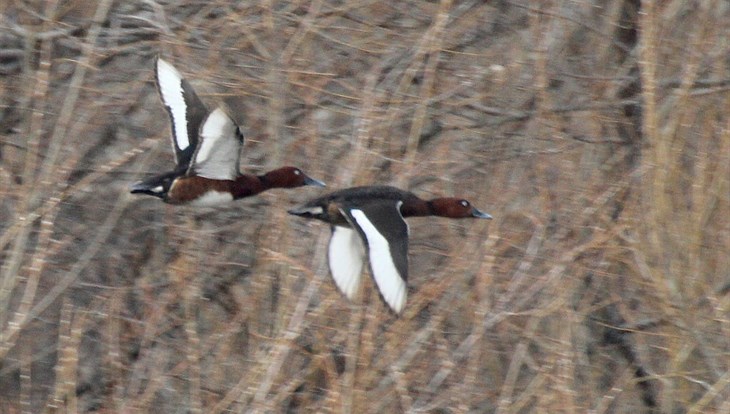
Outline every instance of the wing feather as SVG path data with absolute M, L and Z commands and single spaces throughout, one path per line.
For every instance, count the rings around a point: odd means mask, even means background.
M 342 209 L 350 222 L 358 231 L 366 242 L 372 275 L 383 299 L 394 312 L 400 313 L 405 305 L 407 293 L 406 283 L 408 270 L 408 227 L 400 212 L 401 201 L 387 200 L 382 200 L 377 202 L 367 203 L 361 206 Z
M 188 173 L 211 179 L 224 180 L 235 180 L 239 173 L 240 150 L 243 138 L 236 124 L 221 107 L 211 112 L 202 124 L 199 136 L 200 141 L 190 166 Z
M 331 273 L 338 288 L 348 299 L 353 299 L 359 286 L 365 253 L 364 247 L 360 237 L 354 229 L 340 226 L 333 226 L 328 251 L 328 260 Z
M 186 170 L 198 143 L 197 135 L 201 123 L 207 113 L 205 106 L 195 92 L 191 85 L 185 80 L 177 69 L 165 60 L 158 58 L 156 62 L 156 84 L 162 101 L 170 118 L 172 132 L 171 139 L 178 169 Z

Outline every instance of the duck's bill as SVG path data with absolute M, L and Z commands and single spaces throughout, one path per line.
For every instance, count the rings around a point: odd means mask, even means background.
M 488 219 L 492 219 L 493 217 L 489 214 L 483 212 L 475 208 L 472 211 L 472 216 L 476 218 Z
M 319 180 L 306 176 L 304 179 L 304 184 L 307 185 L 319 187 L 326 187 L 325 183 Z

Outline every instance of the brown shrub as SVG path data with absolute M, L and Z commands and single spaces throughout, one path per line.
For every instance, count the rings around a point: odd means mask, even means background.
M 730 408 L 730 270 L 730 10 L 723 1 L 687 2 L 490 2 L 270 2 L 184 1 L 177 4 L 76 0 L 53 2 L 6 2 L 1 5 L 0 77 L 0 412 L 98 411 L 103 412 L 577 412 L 728 412 Z M 171 165 L 167 118 L 153 86 L 152 61 L 158 53 L 176 64 L 211 107 L 226 101 L 247 134 L 242 169 L 256 172 L 282 164 L 296 164 L 333 188 L 378 182 L 396 184 L 424 196 L 460 194 L 496 218 L 491 222 L 412 219 L 410 300 L 400 319 L 388 314 L 368 280 L 357 302 L 349 303 L 335 291 L 324 260 L 328 228 L 287 216 L 285 209 L 319 193 L 315 188 L 270 192 L 214 211 L 172 206 L 126 193 L 128 183 Z

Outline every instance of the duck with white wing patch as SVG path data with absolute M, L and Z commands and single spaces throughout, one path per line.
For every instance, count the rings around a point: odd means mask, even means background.
M 409 232 L 405 217 L 434 216 L 453 218 L 493 218 L 473 207 L 467 200 L 455 198 L 438 198 L 426 201 L 409 192 L 388 186 L 365 186 L 345 189 L 324 195 L 288 212 L 293 215 L 320 220 L 332 224 L 332 233 L 328 251 L 329 267 L 338 289 L 351 300 L 354 296 L 360 283 L 360 276 L 366 253 L 369 259 L 371 273 L 381 297 L 391 310 L 398 314 L 404 309 L 407 295 L 408 259 L 408 240 Z
M 197 206 L 214 206 L 257 194 L 273 188 L 292 188 L 308 185 L 324 187 L 324 183 L 309 177 L 297 167 L 282 167 L 261 175 L 243 174 L 239 172 L 240 154 L 244 139 L 239 127 L 221 106 L 209 112 L 191 86 L 171 64 L 158 58 L 155 65 L 156 83 L 162 101 L 169 115 L 172 128 L 171 138 L 176 160 L 176 169 L 133 184 L 130 188 L 131 193 L 152 195 L 170 204 L 185 204 Z

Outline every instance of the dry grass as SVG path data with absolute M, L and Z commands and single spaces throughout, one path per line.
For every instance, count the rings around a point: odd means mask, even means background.
M 730 7 L 722 0 L 647 2 L 624 0 L 564 2 L 494 1 L 231 2 L 189 0 L 178 2 L 8 1 L 0 4 L 0 262 L 0 412 L 431 412 L 730 413 Z M 246 130 L 245 170 L 258 171 L 281 164 L 295 164 L 334 187 L 391 182 L 424 196 L 460 194 L 496 217 L 492 222 L 412 219 L 410 302 L 400 319 L 388 314 L 368 280 L 357 301 L 349 303 L 336 292 L 323 258 L 330 229 L 285 215 L 285 208 L 321 193 L 312 188 L 273 192 L 214 211 L 175 207 L 126 193 L 129 182 L 170 165 L 167 118 L 153 88 L 152 60 L 161 53 L 186 74 L 210 106 L 225 101 Z

